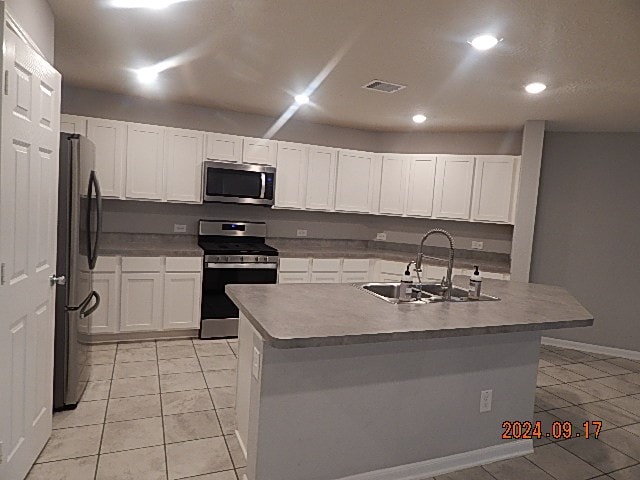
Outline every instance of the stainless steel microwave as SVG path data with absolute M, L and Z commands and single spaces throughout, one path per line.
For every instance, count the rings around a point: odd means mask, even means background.
M 274 204 L 275 178 L 275 167 L 244 164 L 236 164 L 221 162 L 205 161 L 204 165 L 203 186 L 203 202 L 239 203 L 244 204 L 255 204 L 269 206 Z

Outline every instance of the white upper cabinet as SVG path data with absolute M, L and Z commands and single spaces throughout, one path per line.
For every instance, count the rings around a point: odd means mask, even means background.
M 491 222 L 500 222 L 507 223 L 512 222 L 518 166 L 518 158 L 511 156 L 478 156 L 476 160 L 472 210 L 472 220 Z
M 405 210 L 405 203 L 406 197 L 409 166 L 409 157 L 405 155 L 384 155 L 382 159 L 382 165 L 379 212 L 383 214 L 402 215 Z
M 437 157 L 434 203 L 434 217 L 453 219 L 469 219 L 470 215 L 471 197 L 474 167 L 474 156 L 443 155 Z
M 436 157 L 427 155 L 412 155 L 410 161 L 407 191 L 407 196 L 405 212 L 406 216 L 419 217 L 428 217 L 432 216 L 436 167 Z
M 87 119 L 87 136 L 96 146 L 96 172 L 101 188 L 101 192 L 104 197 L 124 198 L 124 171 L 126 148 L 126 123 L 118 121 L 91 118 Z
M 164 137 L 165 128 L 151 125 L 128 123 L 127 128 L 126 173 L 126 197 L 136 199 L 161 200 L 163 195 Z
M 372 153 L 347 150 L 339 150 L 338 160 L 336 190 L 335 209 L 339 211 L 366 213 L 375 213 L 379 207 L 375 197 L 379 197 L 381 165 L 380 156 Z
M 202 169 L 204 134 L 200 132 L 182 129 L 166 128 L 164 140 L 164 168 L 166 200 L 172 202 L 202 203 Z
M 337 150 L 332 148 L 325 147 L 309 146 L 306 179 L 306 195 L 305 208 L 308 210 L 319 210 L 330 211 L 334 209 L 335 203 L 335 191 L 337 159 Z
M 284 142 L 279 142 L 277 150 L 277 163 L 275 189 L 275 207 L 286 208 L 303 209 L 305 206 L 305 196 L 306 176 L 308 153 L 308 148 L 306 145 Z
M 216 161 L 224 161 L 238 163 L 242 162 L 243 137 L 234 135 L 211 133 L 207 133 L 206 138 L 206 159 Z
M 263 165 L 276 167 L 277 151 L 277 142 L 273 140 L 254 138 L 244 137 L 243 147 L 242 162 L 245 163 Z
M 66 114 L 61 114 L 60 121 L 60 130 L 62 133 L 79 134 L 86 136 L 87 132 L 87 118 L 79 116 Z

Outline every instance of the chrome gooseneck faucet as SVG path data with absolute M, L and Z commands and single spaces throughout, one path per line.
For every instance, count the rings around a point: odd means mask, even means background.
M 452 292 L 452 274 L 454 259 L 454 241 L 452 235 L 443 229 L 436 228 L 428 231 L 422 238 L 416 260 L 415 261 L 415 269 L 418 280 L 418 296 L 421 297 L 422 287 L 422 282 L 420 273 L 422 272 L 422 262 L 425 257 L 432 260 L 443 261 L 440 258 L 428 256 L 423 253 L 424 244 L 428 237 L 434 234 L 440 234 L 445 236 L 449 242 L 449 257 L 446 278 L 442 281 L 442 286 L 445 291 L 444 297 L 446 301 L 450 301 Z

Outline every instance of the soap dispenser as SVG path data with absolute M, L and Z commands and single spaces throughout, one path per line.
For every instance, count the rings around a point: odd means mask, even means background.
M 410 272 L 409 268 L 406 268 L 400 283 L 399 301 L 412 301 L 412 293 L 413 283 Z
M 482 277 L 479 271 L 478 266 L 474 266 L 475 270 L 470 278 L 469 285 L 469 292 L 468 297 L 472 300 L 477 300 L 480 298 L 482 281 Z

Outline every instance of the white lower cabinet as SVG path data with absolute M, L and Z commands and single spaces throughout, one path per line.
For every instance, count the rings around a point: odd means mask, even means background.
M 90 318 L 90 333 L 95 334 L 116 334 L 122 332 L 149 331 L 158 331 L 176 329 L 193 329 L 199 327 L 202 277 L 202 258 L 195 257 L 100 257 L 93 276 L 94 288 L 101 298 L 101 305 Z
M 311 272 L 311 283 L 340 283 L 340 272 Z
M 198 273 L 180 272 L 166 272 L 164 279 L 164 300 L 163 329 L 177 329 L 198 328 L 200 317 L 201 289 L 201 275 Z
M 278 275 L 278 283 L 282 284 L 293 283 L 309 283 L 310 279 L 309 272 L 280 272 Z

